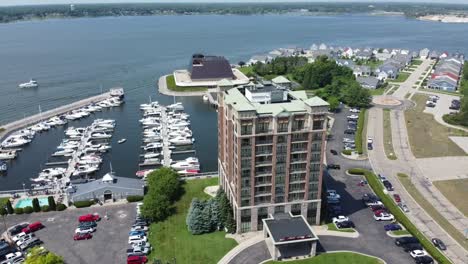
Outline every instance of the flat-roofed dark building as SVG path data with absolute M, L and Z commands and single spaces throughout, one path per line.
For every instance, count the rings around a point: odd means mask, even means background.
M 232 80 L 236 78 L 235 77 L 232 71 L 231 65 L 227 59 L 221 56 L 206 56 L 202 54 L 193 54 L 191 62 L 191 79 L 199 81 L 202 80 L 215 80 L 228 79 Z

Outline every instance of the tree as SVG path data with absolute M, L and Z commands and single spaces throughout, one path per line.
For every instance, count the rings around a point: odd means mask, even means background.
M 334 96 L 328 98 L 329 107 L 330 111 L 335 111 L 339 108 L 340 102 L 338 98 Z
M 195 235 L 200 234 L 206 233 L 208 231 L 206 231 L 203 217 L 204 209 L 204 202 L 196 198 L 194 198 L 191 203 L 188 214 L 186 219 L 186 223 L 190 232 Z
M 35 247 L 30 250 L 24 263 L 27 264 L 63 264 L 65 263 L 62 257 L 55 254 L 51 252 L 48 252 L 44 255 L 45 251 L 39 247 Z
M 56 210 L 56 204 L 53 196 L 49 196 L 48 198 L 49 210 L 54 211 Z
M 14 213 L 14 209 L 13 208 L 10 200 L 7 200 L 6 205 L 6 209 L 7 207 L 8 214 L 12 214 Z
M 237 64 L 241 67 L 242 67 L 246 65 L 247 64 L 243 61 L 241 61 Z
M 40 204 L 38 198 L 34 198 L 32 201 L 32 205 L 34 212 L 40 212 L 41 210 Z
M 3 216 L 4 216 L 8 214 L 8 212 L 5 208 L 1 207 L 3 208 L 0 208 L 0 215 Z

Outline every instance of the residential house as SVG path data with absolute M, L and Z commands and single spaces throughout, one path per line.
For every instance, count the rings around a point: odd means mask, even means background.
M 377 89 L 380 85 L 382 80 L 379 79 L 375 77 L 370 76 L 366 77 L 361 77 L 361 76 L 356 78 L 356 81 L 360 83 L 363 88 L 370 89 Z
M 458 83 L 451 78 L 447 76 L 439 76 L 439 77 L 432 79 L 429 80 L 427 86 L 430 89 L 442 90 L 447 91 L 456 91 L 458 84 Z
M 272 56 L 266 55 L 255 55 L 250 58 L 250 59 L 247 63 L 248 65 L 252 65 L 257 63 L 260 62 L 265 64 L 271 62 L 271 61 L 273 58 Z
M 356 77 L 361 76 L 370 76 L 371 74 L 371 68 L 369 66 L 363 65 L 357 65 L 352 68 L 353 69 L 353 73 Z
M 381 61 L 385 61 L 391 58 L 393 56 L 389 53 L 376 53 L 375 55 L 374 53 L 374 57 L 378 60 Z
M 404 67 L 410 65 L 412 60 L 412 55 L 410 54 L 404 54 L 400 53 L 393 57 L 392 60 L 396 61 L 401 65 Z
M 381 80 L 388 79 L 386 78 L 392 79 L 396 79 L 401 68 L 397 65 L 394 63 L 390 63 L 392 62 L 388 63 L 385 63 L 380 66 L 376 69 L 376 73 L 378 74 L 378 78 Z M 379 74 L 383 72 L 385 72 L 385 74 Z
M 349 58 L 353 57 L 354 56 L 354 52 L 352 48 L 348 47 L 344 49 L 342 53 L 342 56 Z
M 318 50 L 318 46 L 314 43 L 310 48 L 310 50 L 314 51 L 317 50 Z
M 438 59 L 440 55 L 439 52 L 438 52 L 434 50 L 432 50 L 429 54 L 429 58 L 432 59 Z
M 328 49 L 327 45 L 323 43 L 321 45 L 320 43 L 319 50 L 324 50 Z
M 439 57 L 439 59 L 443 59 L 448 57 L 449 56 L 448 52 L 443 52 Z
M 371 59 L 373 55 L 371 51 L 369 50 L 365 50 L 361 51 L 355 52 L 355 58 L 358 59 L 365 60 L 369 60 Z
M 336 62 L 339 66 L 343 66 L 353 69 L 355 65 L 355 62 L 351 60 L 339 59 L 337 59 Z
M 425 48 L 421 50 L 420 49 L 419 56 L 422 59 L 427 59 L 429 56 L 430 50 L 427 48 Z

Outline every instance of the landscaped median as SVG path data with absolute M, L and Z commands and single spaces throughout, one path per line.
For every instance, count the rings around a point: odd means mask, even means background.
M 358 253 L 350 252 L 331 252 L 329 253 L 324 253 L 314 257 L 306 259 L 298 260 L 293 260 L 285 262 L 283 261 L 269 261 L 264 264 L 277 264 L 281 263 L 296 264 L 381 264 L 385 262 L 375 257 Z
M 361 109 L 361 111 L 359 114 L 358 122 L 357 124 L 357 128 L 355 136 L 355 144 L 358 154 L 363 154 L 363 145 L 366 144 L 367 146 L 367 140 L 365 139 L 363 139 L 363 133 L 366 122 L 366 109 Z
M 354 233 L 357 231 L 353 228 L 338 228 L 335 223 L 330 223 L 325 226 L 327 226 L 327 230 L 330 231 L 344 232 L 349 233 Z
M 390 115 L 390 110 L 388 109 L 384 109 L 383 112 L 383 130 L 384 150 L 386 155 L 388 159 L 392 160 L 396 160 L 397 158 L 394 152 L 394 150 L 392 140 L 391 124 Z
M 166 84 L 168 89 L 172 91 L 181 92 L 192 92 L 205 91 L 208 89 L 205 87 L 192 87 L 188 86 L 188 87 L 177 86 L 175 82 L 175 79 L 173 74 L 171 74 L 166 76 Z
M 354 174 L 361 174 L 365 176 L 368 183 L 375 193 L 381 200 L 384 204 L 387 209 L 392 213 L 397 221 L 405 227 L 408 232 L 419 240 L 421 244 L 425 249 L 438 263 L 443 264 L 447 264 L 451 263 L 418 229 L 407 217 L 400 209 L 395 203 L 393 199 L 389 195 L 384 192 L 384 187 L 377 177 L 373 172 L 364 169 L 358 168 L 348 170 Z

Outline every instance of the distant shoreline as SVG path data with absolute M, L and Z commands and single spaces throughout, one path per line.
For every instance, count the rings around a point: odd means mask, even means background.
M 455 15 L 428 15 L 426 16 L 422 16 L 417 18 L 418 20 L 425 21 L 429 21 L 445 23 L 468 23 L 468 17 L 463 17 Z

